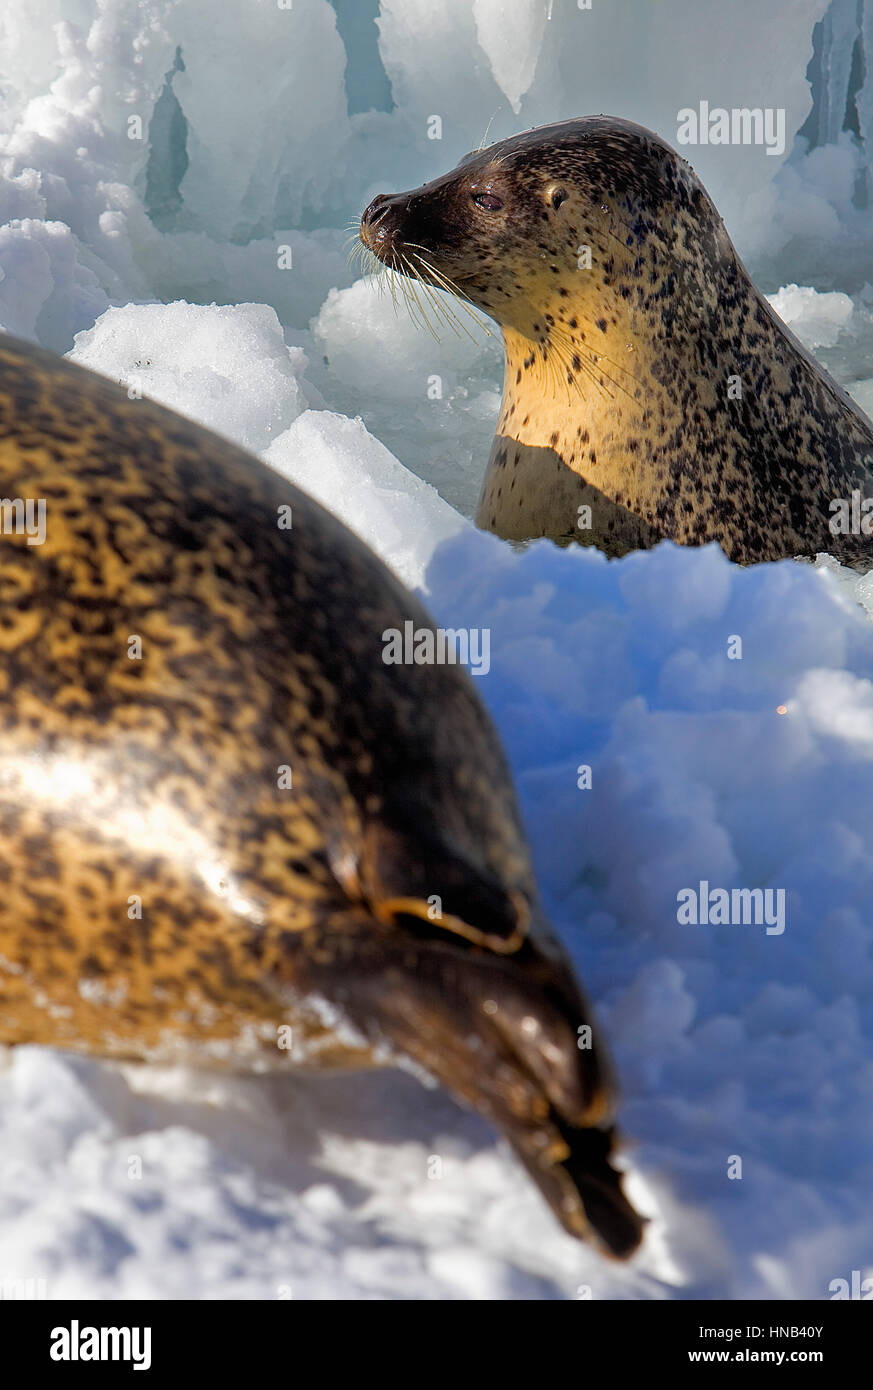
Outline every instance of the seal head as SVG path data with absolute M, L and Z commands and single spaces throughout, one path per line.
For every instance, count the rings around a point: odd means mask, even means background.
M 495 319 L 504 333 L 505 369 L 502 407 L 476 516 L 477 524 L 513 540 L 542 536 L 597 545 L 612 555 L 668 539 L 687 545 L 717 541 L 732 559 L 745 562 L 827 551 L 860 568 L 873 561 L 871 537 L 833 525 L 856 489 L 873 498 L 873 424 L 782 323 L 749 278 L 710 197 L 692 169 L 663 139 L 631 122 L 598 116 L 538 128 L 469 155 L 456 169 L 414 191 L 375 199 L 362 216 L 360 238 L 382 263 L 433 288 L 449 290 Z

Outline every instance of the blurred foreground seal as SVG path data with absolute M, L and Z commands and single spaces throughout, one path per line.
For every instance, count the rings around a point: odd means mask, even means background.
M 496 320 L 504 333 L 505 371 L 502 407 L 476 516 L 478 525 L 512 540 L 548 536 L 562 543 L 578 540 L 617 555 L 664 539 L 694 545 L 716 540 L 735 562 L 752 562 L 826 551 L 857 568 L 873 565 L 873 423 L 802 346 L 753 285 L 709 196 L 687 162 L 654 133 L 623 120 L 597 116 L 538 128 L 471 154 L 451 172 L 411 192 L 375 198 L 362 216 L 360 238 L 382 263 L 427 287 L 452 291 Z
M 452 665 L 384 664 L 386 630 L 432 631 L 430 618 L 370 551 L 324 510 L 262 464 L 203 428 L 44 351 L 2 335 L 0 364 L 0 1043 L 43 1043 L 110 1058 L 173 1061 L 258 1070 L 292 1064 L 358 1066 L 412 1059 L 503 1130 L 566 1229 L 624 1257 L 637 1246 L 642 1228 L 609 1161 L 613 1142 L 602 1048 L 580 1049 L 590 1014 L 564 955 L 541 918 L 515 798 L 498 740 L 467 675 Z

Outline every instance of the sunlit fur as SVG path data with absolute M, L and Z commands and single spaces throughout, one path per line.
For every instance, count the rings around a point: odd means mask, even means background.
M 535 129 L 470 154 L 454 169 L 417 189 L 375 199 L 361 221 L 362 244 L 404 285 L 414 277 L 419 312 L 428 286 L 452 292 L 501 325 L 505 351 L 503 400 L 476 516 L 478 524 L 510 539 L 547 535 L 561 542 L 576 540 L 618 554 L 668 538 L 685 545 L 717 541 L 733 560 L 746 562 L 826 551 L 864 569 L 873 562 L 871 538 L 831 534 L 832 501 L 873 493 L 873 423 L 797 341 L 752 283 L 707 192 L 688 163 L 656 134 L 612 117 L 589 117 Z

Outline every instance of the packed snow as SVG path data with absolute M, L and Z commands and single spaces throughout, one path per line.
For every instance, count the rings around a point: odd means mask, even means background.
M 309 405 L 299 382 L 308 362 L 301 348 L 287 348 L 276 312 L 267 305 L 203 306 L 179 302 L 168 305 L 131 305 L 106 311 L 92 329 L 78 333 L 70 358 L 85 367 L 117 379 L 131 393 L 151 397 L 225 435 L 255 453 L 267 448 Z
M 593 5 L 516 0 L 511 30 L 499 0 L 360 0 L 352 12 L 344 0 L 230 0 L 219 10 L 201 0 L 8 0 L 0 18 L 0 324 L 184 412 L 253 450 L 340 515 L 448 625 L 491 628 L 491 671 L 476 683 L 503 737 L 520 793 L 545 903 L 593 998 L 618 1066 L 628 1194 L 652 1218 L 641 1253 L 622 1268 L 564 1236 L 502 1141 L 444 1094 L 403 1073 L 230 1079 L 176 1069 L 116 1067 L 30 1047 L 0 1054 L 0 1297 L 27 1286 L 43 1297 L 421 1299 L 828 1298 L 831 1280 L 873 1274 L 873 917 L 873 578 L 843 573 L 829 558 L 737 569 L 713 547 L 693 552 L 668 545 L 612 563 L 585 549 L 510 548 L 469 524 L 500 403 L 500 341 L 464 315 L 434 337 L 346 261 L 348 227 L 375 192 L 418 185 L 482 142 L 537 124 L 601 110 L 644 122 L 675 143 L 677 110 L 698 104 L 785 107 L 789 140 L 783 156 L 737 147 L 685 148 L 773 307 L 869 412 L 873 407 L 873 225 L 873 3 L 869 0 L 753 0 Z M 714 888 L 785 890 L 784 930 L 682 923 L 676 900 L 705 881 Z

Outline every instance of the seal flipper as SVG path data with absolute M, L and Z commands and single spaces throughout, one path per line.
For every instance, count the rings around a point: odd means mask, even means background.
M 584 1048 L 578 1040 L 592 1015 L 562 947 L 521 888 L 508 888 L 489 878 L 433 838 L 428 841 L 425 868 L 400 833 L 372 825 L 358 885 L 378 929 L 367 938 L 367 963 L 357 958 L 357 987 L 346 1006 L 365 1030 L 375 1030 L 398 1052 L 414 1059 L 453 1094 L 492 1121 L 506 1136 L 566 1231 L 581 1239 L 594 1237 L 605 1252 L 623 1259 L 640 1243 L 643 1222 L 622 1192 L 621 1177 L 609 1161 L 614 1145 L 609 1067 L 600 1041 Z M 434 915 L 434 897 L 453 910 Z
M 615 1258 L 624 1259 L 632 1255 L 641 1242 L 646 1220 L 637 1213 L 622 1190 L 621 1177 L 610 1161 L 615 1135 L 614 1129 L 580 1128 L 557 1122 L 556 1126 L 565 1142 L 567 1154 L 547 1167 L 538 1159 L 516 1146 L 520 1158 L 568 1232 L 583 1239 L 592 1235 L 603 1252 Z
M 441 941 L 435 933 L 419 936 L 420 920 L 397 919 L 371 960 L 366 987 L 360 958 L 355 998 L 348 1000 L 361 1026 L 374 1026 L 395 1052 L 412 1058 L 459 1099 L 491 1121 L 506 1137 L 565 1230 L 579 1239 L 595 1238 L 605 1252 L 624 1259 L 639 1245 L 643 1224 L 622 1192 L 620 1175 L 610 1164 L 615 1134 L 610 1122 L 611 1097 L 602 1045 L 580 1051 L 577 1030 L 591 1016 L 570 972 L 542 956 L 529 941 L 513 956 L 499 955 L 456 936 Z

